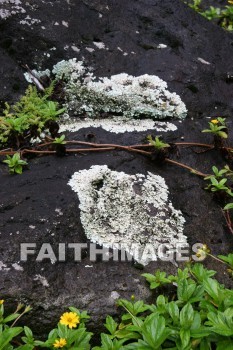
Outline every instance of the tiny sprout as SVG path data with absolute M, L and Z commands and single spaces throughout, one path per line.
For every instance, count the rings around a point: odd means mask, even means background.
M 226 186 L 225 185 L 228 179 L 224 178 L 219 181 L 213 176 L 210 176 L 209 178 L 210 182 L 211 182 L 206 189 L 210 189 L 213 192 L 221 191 L 225 191 L 229 194 L 233 195 L 230 191 L 228 187 Z
M 7 164 L 9 169 L 10 174 L 14 174 L 14 173 L 18 174 L 22 174 L 23 169 L 23 165 L 24 166 L 28 164 L 27 162 L 22 160 L 20 156 L 20 153 L 16 153 L 11 157 L 12 156 L 7 156 L 7 159 L 2 161 Z
M 227 165 L 224 169 L 218 170 L 218 169 L 215 165 L 214 167 L 213 165 L 212 170 L 214 174 L 212 175 L 208 175 L 210 176 L 205 177 L 205 181 L 206 180 L 213 178 L 217 178 L 215 179 L 221 178 L 224 174 L 228 173 L 229 169 L 228 167 L 227 169 Z
M 160 136 L 156 136 L 154 140 L 153 140 L 151 135 L 150 134 L 147 138 L 151 146 L 155 147 L 155 149 L 159 150 L 170 147 L 170 145 L 160 140 Z
M 66 144 L 65 137 L 65 135 L 63 135 L 57 138 L 55 138 L 55 141 L 54 139 L 53 144 L 58 144 L 62 145 Z

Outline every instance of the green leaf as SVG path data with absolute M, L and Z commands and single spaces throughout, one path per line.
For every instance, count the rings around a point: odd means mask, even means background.
M 171 302 L 167 305 L 167 309 L 173 321 L 173 322 L 175 325 L 179 323 L 179 309 L 177 305 L 173 300 L 172 302 Z
M 183 348 L 185 349 L 189 344 L 190 342 L 190 330 L 182 328 L 180 330 L 180 336 Z
M 228 210 L 233 209 L 233 203 L 228 203 L 224 208 L 224 210 Z
M 232 350 L 233 339 L 231 339 L 227 340 L 221 341 L 217 343 L 217 347 L 216 350 Z
M 204 279 L 206 279 L 215 275 L 217 273 L 213 270 L 209 270 L 204 267 L 203 264 L 197 263 L 192 266 L 191 270 L 195 277 L 197 278 L 198 282 L 200 282 L 202 283 Z
M 229 138 L 228 137 L 227 133 L 223 132 L 224 131 L 219 131 L 218 133 L 220 137 L 224 138 L 225 139 Z
M 27 344 L 17 347 L 17 350 L 32 350 L 36 347 L 32 344 Z
M 18 318 L 20 315 L 19 313 L 15 313 L 13 314 L 12 314 L 8 316 L 5 318 L 4 317 L 3 323 L 7 323 L 12 321 Z
M 220 290 L 219 283 L 214 279 L 208 278 L 203 281 L 203 285 L 206 292 L 212 297 L 214 301 L 218 304 L 221 302 L 220 294 Z
M 211 331 L 216 333 L 227 337 L 232 336 L 233 336 L 233 308 L 228 308 L 230 309 L 227 309 L 223 312 L 217 311 L 216 313 L 212 312 L 208 313 L 207 318 L 208 316 L 208 320 L 205 325 L 208 325 L 212 328 L 210 328 Z
M 5 329 L 2 333 L 0 339 L 0 350 L 3 350 L 5 346 L 7 346 L 13 338 L 20 334 L 23 330 L 23 328 L 21 327 L 15 327 L 13 328 Z
M 233 253 L 228 254 L 227 256 L 219 255 L 218 254 L 218 258 L 219 258 L 233 267 Z
M 116 332 L 118 325 L 111 316 L 107 316 L 106 321 L 105 327 L 107 328 L 111 335 L 112 333 L 112 335 Z
M 187 280 L 185 279 L 181 280 L 178 283 L 177 291 L 178 299 L 182 301 L 188 302 L 189 300 L 192 296 L 196 288 L 196 284 L 195 283 L 189 284 Z
M 192 306 L 190 306 L 192 305 L 188 303 L 181 309 L 180 314 L 180 323 L 182 328 L 186 330 L 190 329 L 192 325 L 194 318 L 194 311 Z
M 168 328 L 165 327 L 165 321 L 164 317 L 160 316 L 157 314 L 152 314 L 146 318 L 144 323 L 142 327 L 142 332 L 143 340 L 154 349 L 159 349 L 160 347 L 171 332 Z

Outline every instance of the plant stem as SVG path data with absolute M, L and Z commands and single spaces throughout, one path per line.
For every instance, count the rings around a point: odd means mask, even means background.
M 176 161 L 166 158 L 165 157 L 165 161 L 169 163 L 174 164 L 181 167 L 189 170 L 195 174 L 200 176 L 202 177 L 206 177 L 209 175 L 198 171 L 191 167 Z
M 226 221 L 227 226 L 231 233 L 233 234 L 233 229 L 231 220 L 229 212 L 229 210 L 224 211 L 223 209 L 222 211 L 223 215 Z
M 210 148 L 210 149 L 214 148 L 214 146 L 210 144 L 206 144 L 191 142 L 181 142 L 177 143 L 171 143 L 177 146 L 190 146 L 203 147 Z M 144 148 L 153 147 L 152 145 L 148 144 L 135 144 L 137 145 L 133 145 L 129 147 L 138 148 Z

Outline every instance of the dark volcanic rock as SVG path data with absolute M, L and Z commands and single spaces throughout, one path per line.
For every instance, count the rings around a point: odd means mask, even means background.
M 167 134 L 166 141 L 174 142 L 183 137 L 187 141 L 206 141 L 207 137 L 199 132 L 206 126 L 205 117 L 226 116 L 230 127 L 233 107 L 233 85 L 226 80 L 227 73 L 232 70 L 233 36 L 201 17 L 181 2 L 165 0 L 125 1 L 90 0 L 45 1 L 29 1 L 21 7 L 27 12 L 9 16 L 0 22 L 1 101 L 15 100 L 26 87 L 22 65 L 28 64 L 30 68 L 50 68 L 60 60 L 76 57 L 85 60 L 97 76 L 105 76 L 125 72 L 133 75 L 154 74 L 168 82 L 169 90 L 177 92 L 186 104 L 189 112 L 187 120 L 181 124 L 177 122 L 178 131 Z M 203 190 L 205 185 L 202 180 L 178 168 L 168 165 L 158 167 L 146 158 L 118 151 L 111 154 L 91 154 L 60 158 L 52 157 L 37 158 L 30 161 L 29 170 L 24 172 L 22 176 L 9 176 L 6 167 L 0 166 L 1 189 L 0 194 L 0 259 L 6 266 L 0 265 L 0 295 L 13 302 L 19 299 L 34 306 L 29 322 L 35 332 L 43 334 L 50 329 L 67 306 L 72 305 L 89 311 L 92 317 L 92 329 L 99 329 L 99 322 L 108 314 L 118 314 L 112 292 L 117 292 L 122 298 L 134 294 L 139 298 L 149 298 L 150 294 L 140 276 L 141 272 L 130 263 L 100 262 L 93 263 L 84 255 L 81 263 L 74 263 L 72 254 L 68 253 L 68 261 L 53 264 L 49 262 L 37 263 L 32 255 L 29 263 L 20 262 L 20 244 L 26 242 L 37 243 L 38 248 L 43 243 L 50 243 L 57 248 L 58 243 L 87 241 L 80 222 L 78 198 L 67 184 L 74 172 L 83 169 L 87 169 L 94 164 L 106 164 L 113 170 L 124 171 L 129 174 L 153 172 L 164 177 L 169 187 L 174 207 L 181 210 L 186 218 L 185 233 L 190 244 L 204 241 L 217 254 L 229 253 L 232 248 L 232 240 L 220 210 L 210 194 Z M 181 161 L 208 174 L 212 165 L 221 166 L 225 164 L 215 151 L 197 154 L 190 149 L 181 150 Z M 84 140 L 87 132 L 95 132 L 97 142 L 110 142 L 126 144 L 139 143 L 148 133 L 129 133 L 114 135 L 99 129 L 91 129 L 72 134 L 72 138 Z M 148 265 L 144 270 L 151 271 L 158 267 L 172 273 L 177 268 L 170 263 L 159 262 Z M 222 267 L 208 260 L 207 265 L 219 271 L 219 279 L 227 285 L 231 284 L 227 275 L 222 273 Z M 108 50 L 97 48 L 92 42 L 103 42 Z M 168 45 L 165 49 L 156 48 L 160 44 Z M 4 6 L 11 11 L 12 3 Z M 95 49 L 91 53 L 86 48 Z

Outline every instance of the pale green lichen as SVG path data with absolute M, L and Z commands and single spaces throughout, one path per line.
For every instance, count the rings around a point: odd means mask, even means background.
M 141 252 L 149 243 L 156 250 L 160 244 L 169 244 L 172 248 L 178 243 L 186 243 L 186 238 L 183 234 L 183 227 L 185 220 L 181 212 L 174 208 L 168 198 L 168 189 L 164 179 L 160 176 L 149 173 L 145 176 L 141 174 L 129 175 L 123 172 L 112 171 L 106 166 L 100 166 L 96 165 L 87 170 L 82 170 L 74 174 L 69 182 L 69 184 L 78 195 L 80 203 L 81 217 L 81 221 L 87 238 L 93 242 L 109 248 L 116 248 L 121 244 L 127 252 L 131 252 L 132 245 L 138 245 Z M 145 257 L 132 253 L 135 259 L 143 264 L 147 264 L 150 260 L 147 256 Z
M 136 77 L 124 73 L 112 76 L 108 79 L 107 77 L 96 79 L 87 67 L 85 67 L 82 61 L 76 61 L 76 59 L 71 59 L 68 61 L 62 61 L 55 65 L 52 72 L 57 79 L 64 79 L 66 83 L 65 87 L 67 99 L 66 103 L 66 107 L 76 115 L 86 115 L 90 117 L 97 117 L 104 113 L 123 116 L 129 118 L 138 118 L 145 117 L 154 119 L 177 118 L 182 119 L 186 117 L 187 111 L 185 105 L 176 93 L 170 93 L 167 89 L 167 83 L 156 76 L 147 74 Z

